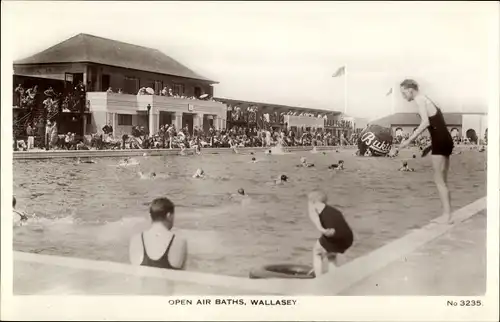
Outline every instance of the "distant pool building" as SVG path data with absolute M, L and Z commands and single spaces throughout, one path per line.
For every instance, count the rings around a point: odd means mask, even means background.
M 213 85 L 218 83 L 196 73 L 158 50 L 85 34 L 79 34 L 30 57 L 14 62 L 14 85 L 41 82 L 74 86 L 80 82 L 85 83 L 87 111 L 79 119 L 81 135 L 99 132 L 105 124 L 112 124 L 115 135 L 130 134 L 132 126 L 144 126 L 151 133 L 157 133 L 161 124 L 174 124 L 178 128 L 188 125 L 191 131 L 194 126 L 205 129 L 212 125 L 217 129 L 226 128 L 226 106 L 222 103 L 209 100 L 186 99 L 159 95 L 164 87 L 170 88 L 173 95 L 188 97 L 199 97 L 204 94 L 213 95 Z M 145 87 L 153 88 L 156 95 L 137 95 L 139 89 Z M 115 93 L 107 93 L 108 88 L 112 88 Z M 121 89 L 122 93 L 118 95 L 117 90 Z

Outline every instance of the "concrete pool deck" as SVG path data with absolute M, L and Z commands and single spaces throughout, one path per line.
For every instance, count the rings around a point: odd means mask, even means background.
M 358 258 L 338 268 L 334 274 L 311 280 L 277 279 L 252 280 L 246 278 L 225 276 L 195 272 L 175 271 L 133 266 L 124 264 L 18 252 L 14 252 L 14 277 L 13 294 L 18 295 L 64 295 L 68 294 L 89 295 L 218 295 L 255 295 L 259 294 L 280 295 L 475 295 L 484 294 L 486 286 L 486 229 L 485 218 L 486 198 L 484 197 L 454 212 L 455 223 L 451 225 L 440 225 L 431 223 L 400 238 L 364 256 Z

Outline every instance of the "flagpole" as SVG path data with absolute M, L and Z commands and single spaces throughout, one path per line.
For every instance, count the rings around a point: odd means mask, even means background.
M 395 97 L 394 87 L 395 86 L 391 87 L 391 106 L 392 114 L 395 114 L 395 104 L 396 106 Z
M 346 63 L 344 66 L 344 115 L 347 115 L 348 99 L 348 95 L 347 78 L 348 74 L 347 65 Z

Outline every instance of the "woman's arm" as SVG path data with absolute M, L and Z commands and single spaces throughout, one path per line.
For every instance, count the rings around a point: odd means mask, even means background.
M 172 246 L 171 251 L 168 256 L 169 261 L 173 268 L 182 270 L 186 268 L 187 256 L 188 251 L 187 250 L 187 241 L 184 239 L 177 236 L 176 237 Z
M 424 131 L 426 130 L 429 125 L 429 121 L 428 114 L 426 106 L 426 102 L 422 99 L 415 100 L 415 101 L 419 109 L 419 113 L 421 118 L 421 122 L 419 126 L 413 133 L 409 138 L 400 144 L 399 149 L 406 147 L 414 140 Z
M 129 251 L 129 259 L 132 265 L 139 265 L 142 263 L 143 259 L 143 250 L 142 241 L 140 235 L 137 235 L 133 236 L 130 242 Z

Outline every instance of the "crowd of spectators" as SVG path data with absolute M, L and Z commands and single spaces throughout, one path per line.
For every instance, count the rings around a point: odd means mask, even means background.
M 195 100 L 205 100 L 216 101 L 207 94 L 202 94 L 198 96 L 188 96 L 180 93 L 176 93 L 170 88 L 165 86 L 159 93 L 156 93 L 154 89 L 150 87 L 143 87 L 138 90 L 137 94 L 138 96 L 143 95 L 156 95 L 169 97 L 182 99 Z M 116 91 L 110 86 L 106 91 L 107 93 L 111 93 L 124 94 L 123 90 L 120 88 Z
M 196 125 L 190 133 L 188 126 L 178 129 L 173 125 L 162 125 L 158 133 L 149 136 L 144 126 L 134 126 L 130 134 L 125 134 L 120 138 L 113 137 L 111 125 L 105 125 L 102 134 L 92 136 L 91 147 L 98 149 L 144 149 L 165 148 L 170 149 L 179 148 L 183 149 L 202 148 L 269 147 L 278 145 L 287 146 L 311 146 L 330 145 L 353 144 L 358 137 L 353 136 L 349 139 L 338 138 L 320 129 L 316 130 L 301 130 L 297 131 L 285 130 L 280 131 L 276 129 L 263 130 L 256 127 L 248 127 L 234 126 L 229 129 L 217 130 L 213 127 L 209 127 L 208 131 L 202 131 Z

